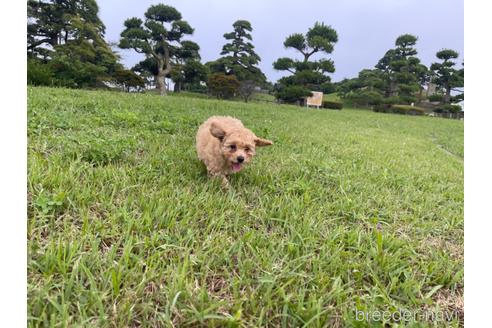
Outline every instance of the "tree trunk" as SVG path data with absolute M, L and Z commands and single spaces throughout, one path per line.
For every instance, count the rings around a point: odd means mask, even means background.
M 162 95 L 166 95 L 167 93 L 165 82 L 164 77 L 165 79 L 165 75 L 160 73 L 156 77 L 156 82 L 161 96 Z
M 449 102 L 450 104 L 450 99 L 451 87 L 447 86 L 446 86 L 446 91 L 444 99 L 444 103 L 448 104 Z
M 394 81 L 390 81 L 389 88 L 389 97 L 391 97 L 395 96 L 397 88 L 397 83 Z
M 167 88 L 165 82 L 165 78 L 170 72 L 172 68 L 170 63 L 170 59 L 169 50 L 166 46 L 164 49 L 164 58 L 161 57 L 163 56 L 158 56 L 158 58 L 156 58 L 158 62 L 158 70 L 157 81 L 159 86 L 160 94 L 161 96 L 166 95 L 167 95 Z
M 182 88 L 182 83 L 181 81 L 177 81 L 176 83 L 175 81 L 174 88 L 174 92 L 178 92 L 177 93 L 181 92 Z
M 59 44 L 58 42 L 59 38 L 57 33 L 53 34 L 51 34 L 50 37 L 50 42 L 49 42 L 53 47 Z

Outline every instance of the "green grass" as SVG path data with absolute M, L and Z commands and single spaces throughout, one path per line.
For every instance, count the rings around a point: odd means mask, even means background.
M 333 93 L 329 94 L 325 94 L 323 95 L 323 99 L 324 101 L 328 101 L 343 102 L 343 100 L 339 97 L 337 93 Z
M 274 95 L 266 93 L 255 92 L 252 97 L 251 101 L 254 102 L 268 102 L 272 103 L 276 102 L 276 99 Z
M 216 97 L 210 96 L 207 94 L 194 92 L 182 91 L 178 93 L 173 92 L 169 92 L 169 96 L 184 98 L 184 97 L 188 98 L 189 97 L 193 98 L 206 99 L 216 99 Z M 268 102 L 273 103 L 277 101 L 274 96 L 268 93 L 254 92 L 248 102 Z M 240 102 L 244 102 L 244 99 L 239 96 L 237 96 L 232 100 Z M 154 90 L 147 90 L 146 93 L 158 95 L 158 92 Z
M 192 98 L 44 88 L 28 88 L 28 325 L 44 327 L 159 327 L 180 326 L 233 327 L 296 327 L 385 326 L 385 321 L 356 321 L 355 311 L 446 310 L 462 314 L 463 276 L 463 125 L 461 121 L 377 113 L 359 110 L 323 111 L 283 105 L 234 102 Z M 210 181 L 195 154 L 194 141 L 196 128 L 210 115 L 234 115 L 260 136 L 275 141 L 273 146 L 260 149 L 251 166 L 231 178 L 231 191 L 222 191 L 219 181 Z M 459 326 L 461 317 L 449 322 L 437 322 L 437 327 Z M 416 326 L 425 327 L 434 323 L 419 321 Z

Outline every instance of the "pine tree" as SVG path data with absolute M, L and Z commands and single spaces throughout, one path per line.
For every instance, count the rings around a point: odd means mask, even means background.
M 430 68 L 433 72 L 435 76 L 433 80 L 437 85 L 444 90 L 444 95 L 443 102 L 447 104 L 450 103 L 451 97 L 451 91 L 456 88 L 460 88 L 464 86 L 464 69 L 457 70 L 457 69 L 453 67 L 457 64 L 451 59 L 456 59 L 459 55 L 456 51 L 449 49 L 444 49 L 436 53 L 436 57 L 443 61 L 439 63 L 433 63 Z
M 285 48 L 292 48 L 298 51 L 302 56 L 302 60 L 293 59 L 285 57 L 280 58 L 272 64 L 276 70 L 287 71 L 293 74 L 279 80 L 277 87 L 277 97 L 290 102 L 293 98 L 288 94 L 291 93 L 297 97 L 302 97 L 307 94 L 309 95 L 311 90 L 318 91 L 323 91 L 330 88 L 330 78 L 327 74 L 335 72 L 334 62 L 330 59 L 311 60 L 312 56 L 316 54 L 331 54 L 334 49 L 334 45 L 338 40 L 338 36 L 336 32 L 333 28 L 322 23 L 316 22 L 314 26 L 304 35 L 300 33 L 296 33 L 287 37 L 284 43 Z
M 156 65 L 156 81 L 162 96 L 167 93 L 165 81 L 165 77 L 170 73 L 173 67 L 173 63 L 183 46 L 183 42 L 182 37 L 193 34 L 193 29 L 186 21 L 182 20 L 181 13 L 173 7 L 162 4 L 154 5 L 149 7 L 145 14 L 145 22 L 140 19 L 135 17 L 127 19 L 124 23 L 125 29 L 122 31 L 119 46 L 124 49 L 132 49 L 139 53 L 141 53 L 154 60 Z

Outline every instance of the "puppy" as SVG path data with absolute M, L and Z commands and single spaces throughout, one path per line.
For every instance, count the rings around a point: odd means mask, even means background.
M 257 147 L 272 145 L 272 141 L 266 140 L 258 137 L 250 130 L 244 127 L 240 120 L 231 117 L 213 116 L 206 120 L 199 128 L 196 137 L 196 146 L 198 157 L 206 166 L 209 177 L 222 179 L 222 186 L 226 188 L 229 186 L 228 179 L 228 175 L 238 172 L 242 169 L 244 165 L 250 162 L 255 154 L 255 148 Z

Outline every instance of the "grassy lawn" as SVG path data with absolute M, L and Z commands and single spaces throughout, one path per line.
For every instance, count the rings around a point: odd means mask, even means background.
M 192 98 L 44 88 L 28 88 L 28 322 L 29 326 L 166 327 L 196 326 L 213 327 L 300 327 L 386 326 L 382 319 L 371 322 L 356 319 L 355 311 L 454 311 L 452 321 L 434 323 L 441 327 L 460 327 L 463 313 L 463 121 L 375 113 L 361 110 L 316 110 L 284 105 L 234 102 Z M 219 181 L 208 181 L 203 165 L 197 160 L 194 145 L 195 132 L 200 123 L 213 114 L 237 116 L 258 135 L 274 141 L 274 146 L 259 149 L 253 164 L 231 178 L 231 191 L 221 190 Z M 434 326 L 419 317 L 417 327 Z

